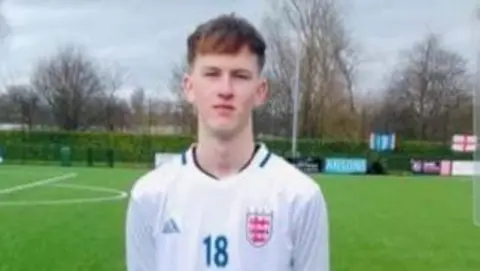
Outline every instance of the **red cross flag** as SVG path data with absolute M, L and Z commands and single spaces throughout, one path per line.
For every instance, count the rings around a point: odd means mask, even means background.
M 477 148 L 477 136 L 473 135 L 469 135 L 455 134 L 457 135 L 453 135 L 452 142 L 452 150 L 458 152 L 472 152 L 476 150 Z

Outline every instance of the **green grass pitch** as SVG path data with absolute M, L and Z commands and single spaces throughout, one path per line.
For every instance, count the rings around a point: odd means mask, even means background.
M 332 270 L 359 271 L 404 271 L 457 271 L 480 270 L 480 227 L 474 226 L 472 216 L 472 187 L 470 178 L 432 177 L 404 177 L 342 176 L 322 175 L 317 178 L 327 200 L 330 218 Z M 40 166 L 0 166 L 0 271 L 35 271 L 39 270 L 60 271 L 116 271 L 125 270 L 124 257 L 124 220 L 126 201 L 125 191 L 129 190 L 133 181 L 144 173 L 147 169 L 67 168 Z

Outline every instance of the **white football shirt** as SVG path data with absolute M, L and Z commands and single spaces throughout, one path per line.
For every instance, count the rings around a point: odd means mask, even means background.
M 201 271 L 206 270 L 245 271 L 330 271 L 328 221 L 326 204 L 319 186 L 310 178 L 282 158 L 269 152 L 265 145 L 259 144 L 257 150 L 249 163 L 240 173 L 226 179 L 217 180 L 200 169 L 196 163 L 193 146 L 184 153 L 148 173 L 135 182 L 130 195 L 126 221 L 126 258 L 128 271 Z

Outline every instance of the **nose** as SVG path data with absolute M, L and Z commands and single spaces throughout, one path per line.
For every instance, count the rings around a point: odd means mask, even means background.
M 223 100 L 231 100 L 234 96 L 232 92 L 227 93 L 225 92 L 221 92 L 217 95 Z
M 227 76 L 223 76 L 220 86 L 220 91 L 219 89 L 218 95 L 221 99 L 228 100 L 232 99 L 234 96 L 234 91 L 232 79 L 229 75 L 225 75 Z

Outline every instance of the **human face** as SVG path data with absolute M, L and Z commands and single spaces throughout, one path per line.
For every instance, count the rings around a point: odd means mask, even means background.
M 225 54 L 214 54 L 198 55 L 193 63 L 189 73 L 185 77 L 183 82 L 185 95 L 186 99 L 196 108 L 199 120 L 199 129 L 205 129 L 217 136 L 224 137 L 231 137 L 243 130 L 250 124 L 252 112 L 256 107 L 260 106 L 265 102 L 267 89 L 265 80 L 260 77 L 259 68 L 256 56 L 250 52 L 247 48 L 243 48 L 239 53 L 233 55 Z

